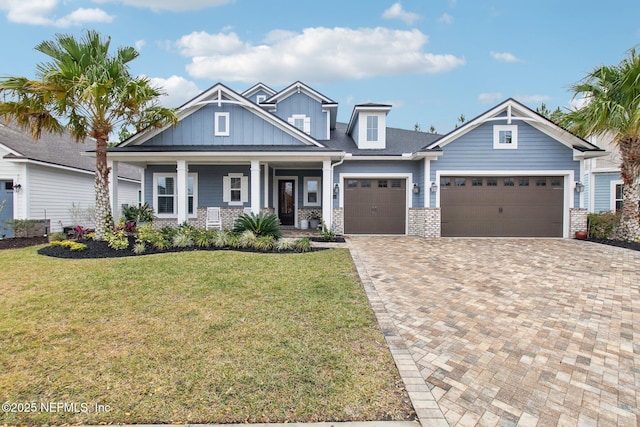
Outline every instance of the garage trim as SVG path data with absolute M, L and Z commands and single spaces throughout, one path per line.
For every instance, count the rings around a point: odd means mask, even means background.
M 345 179 L 406 179 L 406 198 L 405 221 L 405 235 L 408 234 L 409 220 L 408 215 L 409 209 L 413 207 L 412 203 L 413 199 L 412 195 L 413 181 L 413 173 L 350 173 L 347 172 L 339 174 L 340 191 L 339 194 L 339 207 L 344 209 Z
M 435 183 L 438 183 L 436 194 L 436 207 L 440 209 L 440 178 L 442 175 L 447 176 L 495 176 L 499 177 L 506 176 L 564 176 L 564 187 L 565 191 L 563 201 L 563 237 L 568 239 L 570 224 L 570 208 L 574 206 L 574 176 L 575 174 L 573 170 L 437 170 Z

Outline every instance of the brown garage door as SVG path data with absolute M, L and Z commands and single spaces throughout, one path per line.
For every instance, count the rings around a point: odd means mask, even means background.
M 449 176 L 440 178 L 440 199 L 442 227 L 441 232 L 442 236 L 455 237 L 563 237 L 563 219 L 564 177 L 528 177 L 524 176 L 510 177 L 464 177 Z
M 344 183 L 344 228 L 346 234 L 405 234 L 406 198 L 406 180 L 402 179 L 346 179 Z

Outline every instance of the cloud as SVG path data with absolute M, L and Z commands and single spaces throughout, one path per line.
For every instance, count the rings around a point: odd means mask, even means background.
M 400 2 L 394 4 L 389 8 L 384 11 L 382 17 L 385 19 L 400 19 L 408 25 L 411 25 L 421 17 L 418 14 L 410 12 L 405 11 L 402 6 Z
M 173 75 L 166 79 L 157 77 L 149 78 L 149 79 L 153 85 L 162 89 L 168 95 L 160 97 L 160 101 L 163 106 L 171 108 L 175 108 L 180 106 L 201 93 L 201 91 L 194 82 L 188 80 L 179 76 Z
M 492 104 L 503 99 L 503 97 L 502 93 L 498 92 L 493 92 L 495 93 L 481 93 L 478 97 L 478 101 L 484 104 Z
M 521 60 L 516 57 L 512 54 L 507 52 L 503 52 L 501 53 L 492 51 L 490 54 L 495 60 L 502 62 L 511 62 L 509 63 L 517 62 L 521 62 Z
M 173 11 L 199 10 L 208 8 L 221 6 L 232 2 L 235 0 L 155 0 L 151 1 L 147 0 L 92 0 L 96 3 L 120 3 L 124 5 L 150 9 L 154 11 L 166 10 Z
M 52 19 L 59 4 L 59 0 L 0 0 L 0 10 L 5 11 L 8 21 L 23 24 L 64 27 L 79 26 L 89 23 L 109 23 L 113 21 L 114 17 L 97 8 L 79 8 L 60 18 Z
M 452 24 L 453 22 L 453 17 L 450 15 L 446 13 L 444 13 L 438 18 L 438 22 L 446 24 Z
M 541 95 L 537 94 L 535 95 L 529 95 L 517 96 L 514 98 L 523 103 L 540 103 L 549 101 L 553 98 L 547 95 Z
M 141 51 L 144 46 L 145 46 L 147 42 L 146 41 L 141 39 L 142 40 L 137 40 L 134 45 L 136 50 L 139 52 Z
M 259 81 L 267 81 L 271 84 L 283 84 L 294 80 L 302 80 L 313 83 L 373 77 L 446 72 L 465 64 L 465 60 L 449 54 L 433 54 L 422 51 L 429 37 L 416 29 L 409 31 L 393 30 L 381 27 L 356 29 L 315 27 L 303 29 L 302 33 L 276 30 L 269 33 L 261 45 L 242 41 L 235 33 L 209 34 L 205 32 L 195 32 L 180 38 L 175 44 L 183 55 L 192 57 L 186 68 L 191 77 L 252 83 Z

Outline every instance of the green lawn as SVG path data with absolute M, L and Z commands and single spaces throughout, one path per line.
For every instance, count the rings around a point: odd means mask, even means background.
M 27 410 L 17 404 L 28 403 L 36 412 L 0 412 L 0 424 L 125 423 L 217 423 L 404 419 L 412 413 L 410 403 L 363 291 L 347 250 L 339 249 L 302 254 L 256 254 L 226 251 L 200 251 L 115 259 L 85 260 L 62 260 L 37 255 L 35 248 L 0 251 L 0 402 L 16 403 L 11 410 Z

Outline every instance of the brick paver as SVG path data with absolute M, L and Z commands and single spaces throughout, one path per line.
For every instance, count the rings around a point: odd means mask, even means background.
M 640 417 L 640 252 L 574 240 L 546 239 L 426 239 L 408 237 L 358 236 L 349 238 L 349 246 L 379 298 L 438 406 L 450 426 L 637 426 Z

